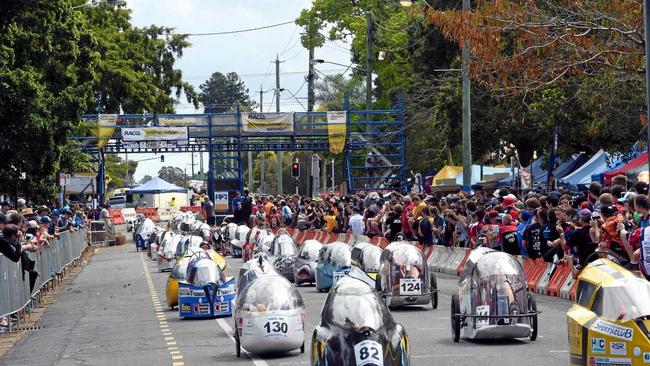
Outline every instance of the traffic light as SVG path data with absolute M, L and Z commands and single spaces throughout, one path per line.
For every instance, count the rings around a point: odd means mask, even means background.
M 166 161 L 165 160 L 165 159 L 164 155 L 161 155 L 160 160 L 162 162 Z
M 292 176 L 294 179 L 298 179 L 300 175 L 300 164 L 299 162 L 296 162 L 292 163 Z

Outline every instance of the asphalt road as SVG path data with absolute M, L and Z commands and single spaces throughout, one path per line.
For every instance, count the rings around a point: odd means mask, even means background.
M 165 301 L 165 286 L 168 273 L 158 273 L 155 262 L 148 260 L 145 254 L 136 253 L 133 246 L 102 248 L 70 286 L 62 290 L 57 301 L 51 305 L 42 321 L 43 329 L 34 331 L 1 361 L 0 365 L 168 365 L 309 365 L 309 338 L 320 317 L 320 313 L 326 294 L 317 292 L 314 287 L 303 286 L 299 288 L 306 306 L 306 350 L 303 355 L 296 351 L 278 356 L 261 358 L 245 354 L 240 359 L 236 358 L 232 330 L 233 318 L 193 320 L 180 320 L 177 311 L 168 310 Z M 537 295 L 537 304 L 542 313 L 539 318 L 540 329 L 537 341 L 533 342 L 526 340 L 482 342 L 463 340 L 459 343 L 452 343 L 449 316 L 451 295 L 456 289 L 457 279 L 451 276 L 438 274 L 440 292 L 439 309 L 433 310 L 430 305 L 392 311 L 396 320 L 404 325 L 410 337 L 412 353 L 411 359 L 412 365 L 500 365 L 568 365 L 566 325 L 566 311 L 571 304 L 566 300 Z M 241 259 L 228 259 L 230 273 L 235 275 L 242 263 Z

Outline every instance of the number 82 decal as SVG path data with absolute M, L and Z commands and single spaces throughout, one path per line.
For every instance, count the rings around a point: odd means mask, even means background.
M 372 365 L 383 366 L 383 350 L 382 345 L 378 343 L 370 340 L 366 340 L 359 343 L 355 344 L 354 349 L 355 353 L 356 365 L 359 366 L 368 365 Z

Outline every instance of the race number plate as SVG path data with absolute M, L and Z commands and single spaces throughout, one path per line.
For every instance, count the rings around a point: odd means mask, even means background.
M 489 316 L 490 310 L 490 306 L 488 305 L 483 305 L 481 306 L 477 306 L 476 309 L 476 315 L 479 316 Z M 489 319 L 487 318 L 476 318 L 476 329 L 480 329 L 489 325 Z
M 355 344 L 354 349 L 356 361 L 356 366 L 371 365 L 383 366 L 383 350 L 382 346 L 378 343 L 370 340 L 366 340 L 359 343 Z
M 339 279 L 343 278 L 346 274 L 346 272 L 344 271 L 335 271 L 337 272 L 333 272 L 333 284 L 336 284 Z
M 418 278 L 401 278 L 400 281 L 400 295 L 418 295 L 422 293 L 422 281 Z
M 267 318 L 263 325 L 263 333 L 264 337 L 286 337 L 289 330 L 288 322 L 286 318 L 281 316 L 272 316 Z

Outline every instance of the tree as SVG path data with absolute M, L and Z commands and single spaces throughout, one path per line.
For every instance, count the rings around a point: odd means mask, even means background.
M 315 92 L 315 101 L 319 106 L 319 110 L 326 111 L 330 110 L 332 111 L 344 109 L 344 103 L 345 93 L 347 93 L 349 98 L 352 102 L 364 100 L 365 96 L 365 82 L 359 78 L 354 77 L 348 78 L 342 74 L 328 75 L 322 79 L 317 81 L 314 86 Z
M 238 103 L 253 110 L 254 106 L 250 100 L 249 91 L 236 72 L 232 72 L 225 74 L 218 72 L 214 72 L 206 82 L 200 85 L 199 99 L 204 106 L 206 113 L 211 112 L 216 113 L 231 112 L 235 110 Z
M 165 166 L 160 169 L 158 173 L 158 177 L 172 184 L 182 187 L 187 187 L 188 183 L 187 182 L 189 178 L 185 175 L 183 170 L 177 167 Z
M 0 3 L 0 104 L 0 114 L 3 118 L 3 130 L 0 138 L 0 191 L 13 193 L 19 185 L 20 192 L 35 200 L 45 200 L 55 195 L 54 173 L 59 167 L 61 149 L 66 146 L 69 130 L 80 121 L 80 116 L 92 100 L 96 66 L 99 61 L 95 50 L 96 42 L 79 13 L 72 10 L 69 2 L 65 0 L 41 1 L 18 0 Z M 27 180 L 20 180 L 19 175 L 24 172 Z
M 104 163 L 105 161 L 106 173 L 109 181 L 107 185 L 107 189 L 123 188 L 128 186 L 130 182 L 126 181 L 128 171 L 128 177 L 133 177 L 137 168 L 138 162 L 131 160 L 127 162 L 118 156 L 116 155 L 105 155 Z
M 186 35 L 176 34 L 173 28 L 152 25 L 144 28 L 134 27 L 131 23 L 130 10 L 107 4 L 101 4 L 95 7 L 82 7 L 79 11 L 83 13 L 98 43 L 94 53 L 100 56 L 96 69 L 98 75 L 94 89 L 98 94 L 103 113 L 119 113 L 123 111 L 129 113 L 174 113 L 174 108 L 182 94 L 185 94 L 188 103 L 192 103 L 198 109 L 198 97 L 192 85 L 182 80 L 182 71 L 174 67 L 176 60 L 183 56 L 183 50 L 190 46 Z M 87 112 L 95 112 L 96 103 L 91 103 Z
M 140 178 L 139 184 L 144 184 L 152 180 L 153 178 L 149 175 L 145 175 L 141 180 Z

